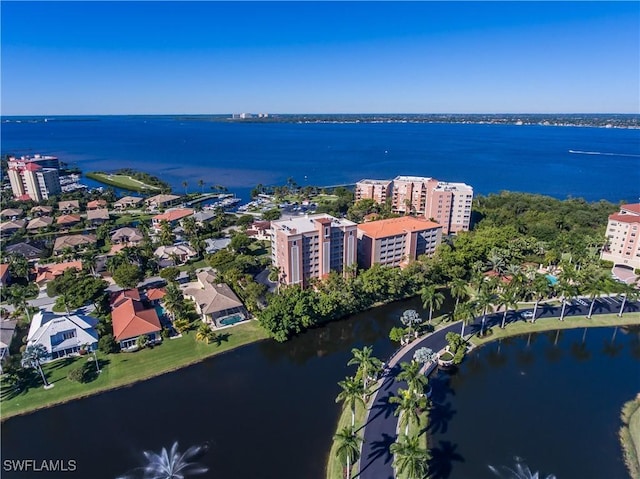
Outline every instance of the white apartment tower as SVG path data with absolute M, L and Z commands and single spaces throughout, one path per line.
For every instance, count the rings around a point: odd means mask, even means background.
M 57 164 L 57 158 L 53 157 L 43 157 L 37 156 L 31 159 L 23 157 L 19 159 L 14 158 L 10 158 L 8 162 L 8 174 L 10 181 L 14 198 L 20 200 L 32 200 L 38 202 L 45 200 L 52 196 L 61 192 L 58 169 L 54 167 L 43 167 L 42 164 L 49 165 Z

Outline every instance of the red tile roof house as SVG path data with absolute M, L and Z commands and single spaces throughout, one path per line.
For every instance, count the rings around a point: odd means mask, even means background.
M 115 303 L 111 313 L 113 333 L 115 339 L 119 344 L 122 351 L 134 351 L 138 349 L 137 342 L 139 337 L 145 335 L 148 337 L 150 343 L 157 343 L 162 342 L 160 321 L 154 308 L 146 309 L 141 301 L 129 297 L 125 298 L 123 297 Z
M 43 287 L 48 282 L 63 274 L 68 269 L 74 268 L 80 272 L 82 269 L 82 261 L 71 261 L 72 262 L 46 264 L 44 265 L 38 265 L 35 272 L 36 274 L 35 282 L 39 287 Z
M 97 199 L 99 200 L 94 200 L 87 203 L 87 205 L 86 209 L 89 210 L 93 210 L 106 208 L 107 204 L 106 200 L 101 199 Z
M 8 263 L 2 263 L 4 264 L 0 264 L 0 287 L 6 287 L 10 280 L 10 276 L 9 265 Z
M 163 220 L 168 222 L 172 229 L 174 228 L 180 220 L 186 217 L 190 216 L 194 214 L 194 210 L 189 208 L 180 208 L 176 209 L 169 210 L 161 214 L 157 215 L 152 218 L 152 223 L 153 227 L 156 231 L 160 231 L 160 225 Z

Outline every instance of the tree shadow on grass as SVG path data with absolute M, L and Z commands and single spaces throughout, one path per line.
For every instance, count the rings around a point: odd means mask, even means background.
M 224 342 L 229 342 L 229 338 L 231 337 L 231 333 L 219 333 L 218 335 L 217 333 L 213 341 L 215 342 L 217 346 L 219 346 Z
M 14 380 L 10 382 L 6 377 L 2 382 L 2 386 L 0 396 L 3 400 L 10 400 L 22 395 L 26 394 L 32 389 L 43 387 L 42 379 L 35 369 L 23 369 L 13 376 Z

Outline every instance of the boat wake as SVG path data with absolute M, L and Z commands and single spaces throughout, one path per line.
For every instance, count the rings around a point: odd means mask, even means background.
M 573 154 L 594 155 L 612 156 L 631 157 L 640 158 L 640 155 L 636 154 L 615 153 L 603 152 L 582 151 L 578 150 L 571 150 L 570 148 L 569 153 Z

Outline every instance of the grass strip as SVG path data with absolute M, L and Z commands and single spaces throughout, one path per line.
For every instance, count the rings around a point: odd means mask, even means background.
M 85 177 L 92 179 L 98 182 L 112 186 L 130 191 L 141 192 L 154 192 L 161 191 L 159 187 L 152 186 L 126 175 L 120 175 L 116 174 L 112 175 L 95 172 L 84 173 Z
M 632 479 L 640 479 L 640 393 L 636 398 L 626 403 L 622 408 L 621 417 L 623 424 L 619 432 L 619 435 L 623 451 L 624 460 Z
M 0 416 L 2 420 L 16 415 L 28 413 L 37 410 L 131 384 L 178 369 L 247 344 L 267 338 L 266 334 L 257 321 L 250 321 L 222 330 L 219 334 L 228 336 L 220 344 L 195 341 L 195 331 L 184 334 L 182 338 L 163 340 L 163 343 L 151 349 L 145 349 L 133 353 L 103 354 L 98 351 L 98 358 L 101 364 L 102 373 L 93 381 L 86 383 L 71 382 L 67 377 L 69 371 L 82 365 L 86 361 L 93 361 L 93 356 L 68 358 L 45 364 L 43 368 L 49 382 L 56 385 L 51 389 L 45 391 L 39 377 L 33 386 L 14 395 L 6 388 L 2 388 L 2 399 L 0 403 Z
M 343 472 L 344 468 L 337 456 L 337 449 L 338 445 L 335 439 L 332 444 L 327 462 L 326 479 L 344 479 Z M 363 424 L 366 416 L 366 409 L 361 405 L 357 403 L 356 408 L 355 421 L 357 434 L 362 437 L 364 430 Z M 351 427 L 351 409 L 348 407 L 343 407 L 336 427 L 336 433 L 346 427 Z M 353 478 L 359 468 L 359 460 L 352 465 L 351 477 Z

